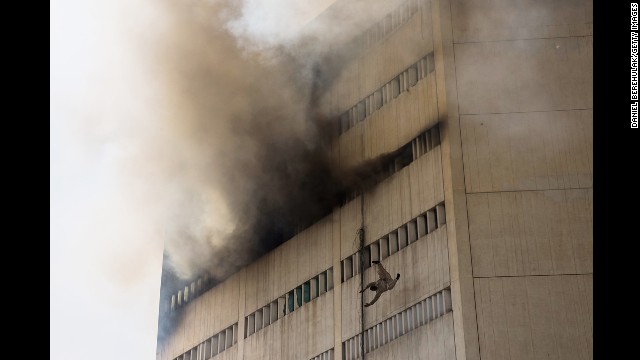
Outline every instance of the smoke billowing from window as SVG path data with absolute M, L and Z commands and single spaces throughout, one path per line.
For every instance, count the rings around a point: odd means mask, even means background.
M 335 45 L 349 40 L 351 35 L 364 26 L 360 20 L 373 15 L 370 4 L 360 1 L 352 1 L 341 16 L 331 16 L 332 21 L 291 21 L 292 31 L 261 31 L 260 20 L 269 21 L 269 13 L 262 19 L 251 8 L 252 1 L 237 3 L 223 1 L 163 1 L 163 20 L 160 36 L 153 38 L 149 65 L 162 92 L 160 107 L 162 115 L 157 121 L 158 132 L 147 158 L 151 172 L 146 174 L 149 181 L 162 190 L 156 206 L 166 207 L 162 221 L 165 249 L 161 304 L 189 280 L 206 273 L 217 282 L 236 272 L 242 266 L 291 237 L 296 229 L 301 229 L 330 212 L 348 192 L 367 183 L 374 175 L 383 171 L 379 158 L 354 169 L 342 169 L 332 160 L 329 142 L 336 130 L 337 119 L 318 105 L 319 97 L 339 72 L 344 59 L 354 55 Z M 296 10 L 283 9 L 288 16 L 296 16 Z M 165 331 L 161 320 L 159 336 Z M 384 13 L 389 5 L 376 11 Z

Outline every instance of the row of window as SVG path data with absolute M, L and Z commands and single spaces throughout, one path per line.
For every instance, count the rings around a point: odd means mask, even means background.
M 381 174 L 378 180 L 380 182 L 407 166 L 421 156 L 432 150 L 438 145 L 440 144 L 440 137 L 439 126 L 435 124 L 435 126 L 422 133 L 396 151 L 396 155 L 388 160 L 386 164 L 382 166 L 387 170 L 384 174 Z M 343 198 L 341 203 L 343 206 L 350 201 L 351 201 L 362 193 L 359 189 L 348 194 Z
M 364 247 L 362 253 L 357 252 L 341 261 L 342 268 L 341 281 L 344 282 L 356 275 L 360 273 L 360 258 L 362 257 L 363 266 L 364 270 L 372 266 L 372 261 L 380 261 L 404 248 L 410 244 L 416 241 L 423 236 L 434 231 L 445 224 L 445 208 L 443 202 L 434 207 L 372 243 Z
M 200 295 L 206 290 L 206 286 L 209 278 L 205 276 L 204 278 L 198 278 L 198 279 L 177 292 L 178 293 L 171 296 L 170 310 L 174 311 Z
M 174 359 L 176 360 L 206 360 L 211 358 L 231 347 L 237 343 L 238 323 L 236 323 L 223 330 Z
M 401 93 L 416 85 L 418 81 L 424 78 L 429 73 L 433 72 L 435 68 L 433 53 L 432 52 L 411 65 L 390 81 L 379 88 L 342 114 L 340 118 L 339 134 L 342 134 L 359 122 L 362 121 L 371 114 L 395 98 Z
M 403 168 L 440 144 L 440 136 L 438 124 L 430 129 L 422 133 L 399 149 L 396 156 L 390 159 L 386 165 L 387 171 L 380 179 L 380 182 Z M 175 294 L 171 296 L 171 311 L 175 311 L 176 309 L 181 307 L 205 291 L 208 280 L 208 276 L 203 278 L 199 278 L 179 291 Z M 343 205 L 360 195 L 361 191 L 353 191 L 344 198 L 342 202 Z M 274 316 L 268 316 L 269 319 Z
M 388 36 L 401 26 L 409 21 L 418 11 L 419 7 L 418 0 L 408 0 L 386 15 L 386 16 L 349 42 L 347 46 L 352 49 L 360 49 L 365 50 L 379 42 Z
M 425 299 L 397 314 L 373 326 L 362 333 L 355 336 L 347 340 L 343 344 L 343 359 L 348 360 L 362 358 L 362 352 L 361 341 L 364 341 L 364 354 L 369 353 L 407 333 L 423 325 L 452 311 L 452 306 L 450 289 L 447 288 Z
M 334 360 L 334 349 L 330 349 L 310 359 L 311 360 Z
M 333 267 L 315 276 L 268 304 L 262 307 L 245 317 L 245 338 L 277 321 L 279 319 L 292 312 L 314 299 L 332 289 L 333 289 Z

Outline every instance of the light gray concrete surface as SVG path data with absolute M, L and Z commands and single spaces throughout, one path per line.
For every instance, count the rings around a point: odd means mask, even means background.
M 482 359 L 580 359 L 593 359 L 593 323 L 592 319 L 593 305 L 593 279 L 590 275 L 570 275 L 480 278 L 475 279 L 479 334 Z

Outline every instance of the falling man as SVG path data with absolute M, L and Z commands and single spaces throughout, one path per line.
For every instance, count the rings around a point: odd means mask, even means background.
M 368 284 L 361 290 L 358 292 L 361 293 L 368 289 L 376 292 L 376 294 L 372 301 L 363 305 L 366 307 L 370 306 L 376 302 L 383 292 L 390 290 L 393 288 L 400 277 L 399 272 L 394 280 L 388 272 L 387 272 L 379 261 L 372 261 L 372 263 L 377 265 L 377 273 L 380 278 L 376 281 Z

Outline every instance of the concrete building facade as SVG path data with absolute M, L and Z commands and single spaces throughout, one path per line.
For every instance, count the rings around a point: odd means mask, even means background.
M 339 134 L 332 146 L 332 156 L 343 165 L 352 165 L 401 149 L 389 165 L 389 176 L 212 289 L 200 293 L 196 282 L 172 299 L 175 310 L 183 312 L 181 321 L 168 340 L 158 344 L 158 360 L 251 359 L 541 359 L 592 359 L 593 258 L 592 247 L 593 180 L 592 173 L 593 116 L 592 0 L 409 0 L 389 8 L 385 16 L 376 19 L 350 43 L 360 48 L 323 96 L 322 103 L 339 118 Z M 375 305 L 364 309 L 358 289 L 378 277 L 370 262 L 379 260 L 392 275 L 402 274 L 395 288 L 384 294 Z

